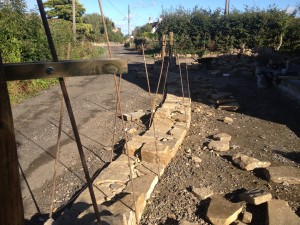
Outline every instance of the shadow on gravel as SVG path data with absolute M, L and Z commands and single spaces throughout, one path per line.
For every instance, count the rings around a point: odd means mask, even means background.
M 300 164 L 300 149 L 297 153 L 297 151 L 290 152 L 286 152 L 278 150 L 274 150 L 273 152 L 288 159 L 297 163 Z
M 212 199 L 208 198 L 204 200 L 201 200 L 199 204 L 197 205 L 197 209 L 195 214 L 200 218 L 201 218 L 208 222 L 210 221 L 207 221 L 206 216 L 209 205 L 211 201 L 211 200 Z

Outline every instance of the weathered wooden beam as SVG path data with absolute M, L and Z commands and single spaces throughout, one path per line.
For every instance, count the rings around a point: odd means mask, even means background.
M 6 80 L 5 79 L 5 73 L 2 67 L 2 60 L 0 54 L 0 183 L 0 203 L 1 207 L 0 212 L 0 224 L 3 225 L 7 224 L 14 225 L 24 225 L 24 216 L 19 174 L 17 150 L 14 131 L 13 121 Z
M 49 62 L 19 63 L 5 64 L 3 65 L 6 76 L 7 81 L 36 79 L 49 78 L 69 77 L 82 76 L 98 75 L 105 74 L 121 74 L 128 73 L 128 65 L 127 60 L 123 59 L 101 59 L 97 60 L 87 60 L 69 61 Z

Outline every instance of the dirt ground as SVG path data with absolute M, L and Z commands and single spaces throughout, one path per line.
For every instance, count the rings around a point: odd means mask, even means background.
M 215 75 L 205 68 L 198 71 L 190 71 L 189 75 L 191 83 L 192 113 L 191 127 L 179 151 L 169 164 L 154 191 L 152 197 L 148 200 L 146 209 L 143 215 L 141 224 L 146 225 L 162 224 L 176 225 L 182 219 L 200 224 L 211 224 L 205 217 L 209 200 L 201 201 L 192 194 L 191 187 L 207 187 L 213 190 L 214 194 L 223 196 L 233 202 L 238 202 L 237 195 L 246 189 L 259 188 L 270 192 L 274 199 L 286 200 L 294 211 L 300 216 L 300 185 L 276 184 L 272 182 L 268 182 L 261 169 L 257 169 L 253 171 L 243 171 L 230 160 L 233 153 L 243 153 L 261 160 L 270 161 L 273 166 L 286 165 L 300 168 L 300 119 L 299 115 L 300 109 L 299 104 L 274 87 L 263 89 L 257 88 L 255 75 L 238 75 L 226 77 L 219 75 Z M 213 104 L 209 102 L 209 94 L 218 91 L 229 91 L 238 101 L 241 107 L 237 112 L 216 109 Z M 232 136 L 231 144 L 232 148 L 227 152 L 216 152 L 208 149 L 207 144 L 213 135 L 224 132 Z M 247 204 L 246 210 L 253 213 L 252 225 L 264 225 L 266 220 L 266 205 L 252 206 Z M 232 126 L 223 122 L 224 117 L 229 117 L 233 119 Z M 202 159 L 202 163 L 195 163 L 192 159 L 193 155 Z

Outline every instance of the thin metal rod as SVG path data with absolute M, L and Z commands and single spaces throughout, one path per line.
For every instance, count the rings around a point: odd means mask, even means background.
M 61 99 L 60 112 L 59 123 L 57 140 L 55 157 L 54 168 L 53 176 L 52 181 L 52 188 L 50 202 L 50 207 L 49 218 L 52 218 L 53 211 L 54 205 L 55 192 L 56 184 L 56 178 L 57 164 L 59 160 L 59 156 L 60 144 L 62 130 L 63 118 L 64 108 L 64 104 L 63 95 Z
M 190 87 L 189 76 L 189 72 L 187 62 L 187 56 L 185 56 L 186 68 L 185 66 L 186 70 L 186 78 L 188 87 L 188 91 L 189 99 L 191 99 Z
M 69 116 L 77 146 L 82 164 L 84 173 L 86 178 L 90 194 L 94 209 L 97 221 L 101 225 L 101 219 L 94 192 L 91 179 L 89 173 L 87 165 L 79 134 L 72 108 L 65 83 L 63 78 L 59 78 L 59 81 L 60 85 L 63 95 L 66 106 Z M 37 0 L 37 2 L 41 16 L 45 31 L 47 38 L 53 61 L 58 61 L 58 57 L 56 52 L 55 47 L 50 30 L 50 28 L 47 20 L 46 15 L 42 1 L 43 0 Z
M 108 49 L 110 57 L 111 59 L 112 55 L 112 54 L 110 46 L 108 34 L 105 20 L 104 14 L 103 12 L 101 0 L 98 0 L 98 2 L 100 9 L 102 20 L 104 28 L 106 38 L 107 42 Z
M 185 97 L 184 92 L 183 81 L 182 74 L 181 65 L 179 57 L 179 55 L 177 56 L 178 58 L 178 64 L 180 77 L 181 85 L 182 94 L 183 102 L 184 109 L 185 113 L 186 127 L 187 129 L 187 114 L 185 102 Z
M 148 88 L 149 96 L 151 96 L 151 92 L 149 78 L 147 66 L 147 62 L 145 56 L 144 48 L 144 44 L 142 42 L 142 50 L 144 62 L 146 75 L 147 82 Z

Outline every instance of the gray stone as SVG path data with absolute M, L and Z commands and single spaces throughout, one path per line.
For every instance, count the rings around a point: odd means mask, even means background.
M 265 173 L 268 179 L 269 180 L 273 181 L 275 183 L 279 183 L 296 184 L 300 184 L 300 168 L 298 168 L 290 166 L 280 166 L 276 167 L 270 167 L 265 169 Z
M 267 219 L 267 225 L 299 225 L 300 223 L 300 219 L 293 211 L 290 207 L 289 207 L 287 202 L 282 200 L 272 200 L 267 203 L 267 212 L 268 210 Z
M 262 203 L 270 201 L 272 199 L 272 195 L 264 190 L 256 189 L 252 189 L 240 194 L 239 197 L 242 200 L 246 202 L 251 204 L 258 205 L 262 204 Z
M 211 141 L 208 146 L 209 149 L 217 151 L 228 151 L 230 147 L 229 144 L 229 142 L 227 141 Z
M 231 136 L 225 133 L 220 133 L 215 135 L 212 137 L 216 140 L 221 141 L 227 141 L 227 142 L 231 141 Z
M 235 163 L 239 165 L 241 169 L 243 169 L 247 171 L 249 171 L 253 170 L 257 168 L 265 168 L 270 166 L 271 164 L 270 162 L 266 161 L 259 161 L 258 159 L 239 153 L 232 155 L 232 159 L 234 162 Z
M 232 203 L 223 198 L 218 196 L 219 197 L 213 197 L 209 205 L 206 216 L 214 225 L 228 225 L 235 221 L 238 217 L 238 215 L 242 212 L 243 208 L 243 207 L 237 204 Z
M 212 190 L 208 188 L 204 187 L 196 188 L 197 187 L 192 187 L 192 192 L 195 196 L 201 200 L 204 200 L 210 197 L 214 194 Z

